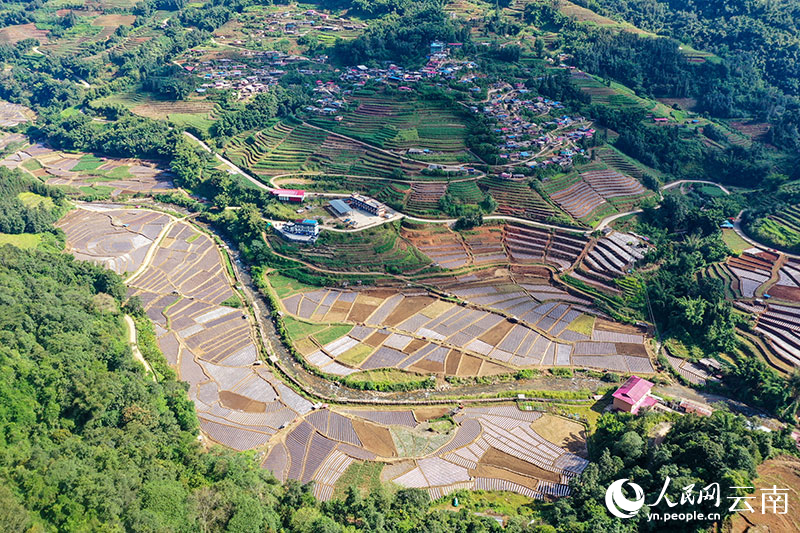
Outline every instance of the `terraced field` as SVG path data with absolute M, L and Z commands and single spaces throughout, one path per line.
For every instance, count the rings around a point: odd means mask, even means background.
M 616 231 L 610 231 L 596 241 L 584 258 L 577 270 L 583 275 L 582 280 L 595 286 L 612 292 L 619 293 L 621 279 L 634 264 L 638 260 L 643 258 L 647 250 L 647 245 L 635 235 Z
M 549 218 L 560 213 L 558 209 L 551 205 L 525 183 L 515 182 L 494 178 L 485 178 L 478 182 L 479 187 L 487 193 L 492 195 L 498 204 L 497 212 L 500 214 L 524 218 L 536 221 L 545 221 Z
M 146 210 L 125 210 L 113 205 L 83 209 L 64 220 L 63 227 L 67 235 L 68 248 L 76 254 L 90 256 L 102 247 L 106 251 L 104 256 L 95 256 L 104 263 L 121 271 L 126 264 L 138 269 L 127 281 L 129 293 L 140 297 L 148 316 L 154 323 L 159 346 L 170 364 L 189 385 L 189 396 L 194 402 L 203 432 L 211 440 L 238 450 L 249 449 L 264 445 L 284 425 L 311 410 L 312 404 L 275 378 L 266 367 L 252 365 L 259 358 L 247 315 L 240 310 L 221 305 L 235 296 L 220 252 L 211 238 L 184 221 Z M 123 231 L 115 226 L 115 221 L 127 221 Z M 149 235 L 148 242 L 138 242 L 142 233 Z M 93 232 L 87 239 L 86 230 L 89 226 Z
M 754 236 L 765 243 L 774 245 L 783 249 L 794 252 L 800 252 L 800 206 L 796 205 L 792 205 L 785 208 L 777 213 L 760 220 L 754 224 Z
M 323 232 L 314 246 L 306 246 L 290 243 L 273 233 L 268 236 L 269 242 L 277 252 L 322 268 L 340 271 L 383 272 L 395 269 L 399 272 L 409 273 L 430 265 L 431 260 L 401 238 L 396 224 L 387 224 L 353 233 L 345 233 Z
M 0 101 L 0 127 L 11 127 L 34 120 L 36 116 L 32 110 L 24 106 L 3 101 Z
M 467 133 L 466 116 L 456 109 L 448 107 L 446 103 L 433 100 L 400 100 L 389 97 L 383 97 L 379 94 L 358 94 L 354 96 L 358 104 L 354 110 L 343 113 L 343 119 L 338 122 L 331 117 L 318 116 L 309 118 L 309 122 L 328 130 L 361 140 L 370 144 L 391 150 L 404 151 L 410 148 L 426 149 L 436 153 L 439 163 L 457 162 L 466 155 L 465 137 Z
M 774 352 L 782 359 L 795 367 L 800 367 L 800 308 L 770 303 L 765 311 L 759 315 L 755 329 L 766 337 Z
M 155 212 L 121 208 L 104 208 L 86 204 L 66 214 L 56 225 L 68 235 L 68 249 L 77 259 L 98 263 L 119 274 L 132 273 L 140 267 L 147 252 L 170 221 L 170 216 Z
M 504 241 L 510 257 L 516 262 L 520 263 L 531 262 L 543 262 L 552 264 L 563 270 L 573 265 L 588 243 L 587 239 L 582 234 L 575 234 L 561 230 L 553 231 L 515 224 L 506 224 L 505 229 Z
M 295 479 L 303 483 L 315 480 L 314 493 L 317 498 L 325 500 L 332 498 L 337 482 L 350 467 L 361 461 L 382 461 L 381 480 L 405 487 L 425 489 L 433 499 L 460 489 L 486 489 L 509 490 L 537 499 L 548 499 L 569 494 L 568 481 L 582 472 L 588 464 L 587 460 L 546 439 L 534 430 L 531 423 L 537 421 L 542 414 L 522 411 L 513 406 L 458 409 L 453 417 L 459 427 L 446 435 L 424 430 L 426 424 L 418 420 L 418 412 L 407 410 L 321 410 L 310 413 L 283 437 L 272 445 L 263 465 L 275 473 L 279 480 Z M 561 422 L 561 432 L 578 429 Z
M 406 210 L 408 214 L 415 215 L 442 216 L 443 214 L 438 207 L 439 201 L 444 195 L 447 190 L 448 185 L 444 183 L 413 183 L 408 201 L 406 205 Z
M 283 293 L 281 300 L 284 312 L 310 324 L 345 324 L 355 326 L 337 338 L 298 346 L 307 361 L 326 373 L 345 376 L 361 371 L 389 368 L 422 374 L 438 374 L 450 376 L 478 376 L 509 373 L 520 367 L 578 366 L 627 373 L 654 373 L 641 331 L 602 320 L 591 308 L 591 302 L 552 286 L 547 279 L 531 277 L 477 279 L 474 274 L 432 282 L 440 290 L 446 291 L 471 305 L 456 305 L 424 290 L 366 289 L 358 291 L 335 289 L 300 290 Z M 586 329 L 584 316 L 593 317 Z
M 32 174 L 44 181 L 49 185 L 62 185 L 72 187 L 73 191 L 89 194 L 103 189 L 113 196 L 130 193 L 172 190 L 171 174 L 149 161 L 103 157 L 82 153 L 67 153 L 53 150 L 41 144 L 37 143 L 26 147 L 6 157 L 0 164 L 8 168 L 16 168 L 22 165 Z
M 573 217 L 590 225 L 611 214 L 617 212 L 617 206 L 630 206 L 653 193 L 647 191 L 637 180 L 613 170 L 590 170 L 577 175 L 568 175 L 564 178 L 559 180 L 553 180 L 543 185 L 543 188 L 556 203 Z
M 233 138 L 225 148 L 225 154 L 235 163 L 263 175 L 273 175 L 291 172 L 313 172 L 317 171 L 333 174 L 390 177 L 395 174 L 396 169 L 414 175 L 424 168 L 423 164 L 410 161 L 397 156 L 367 147 L 342 136 L 333 134 L 302 124 L 296 125 L 278 121 L 271 127 L 253 135 L 244 135 Z
M 459 234 L 452 232 L 446 225 L 416 225 L 405 223 L 400 233 L 417 248 L 430 258 L 435 264 L 444 268 L 453 269 L 459 268 L 470 263 L 470 255 L 466 246 Z

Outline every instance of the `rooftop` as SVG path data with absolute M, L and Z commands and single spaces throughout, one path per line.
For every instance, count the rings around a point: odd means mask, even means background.
M 621 400 L 627 403 L 635 404 L 647 396 L 654 384 L 644 379 L 637 376 L 631 376 L 624 384 L 613 393 L 613 397 Z

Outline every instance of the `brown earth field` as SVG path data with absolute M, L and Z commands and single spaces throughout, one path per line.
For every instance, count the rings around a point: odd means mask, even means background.
M 643 333 L 635 327 L 623 324 L 612 322 L 599 318 L 595 322 L 595 329 L 601 331 L 605 331 L 621 333 L 638 334 Z
M 222 390 L 219 394 L 221 404 L 225 407 L 241 411 L 250 412 L 264 412 L 266 408 L 266 403 L 254 400 L 230 391 Z
M 391 333 L 379 331 L 375 331 L 375 332 L 365 339 L 364 339 L 363 343 L 367 345 L 372 347 L 376 347 L 380 346 L 383 342 Z
M 794 287 L 780 286 L 776 285 L 769 289 L 769 294 L 774 298 L 794 302 L 800 303 L 800 288 Z
M 535 465 L 494 448 L 490 447 L 483 456 L 478 465 L 478 470 L 483 466 L 497 467 L 508 472 L 520 474 L 527 477 L 535 478 L 547 481 L 559 482 L 560 478 L 558 474 L 543 469 Z
M 502 374 L 507 374 L 513 371 L 509 368 L 501 365 L 490 361 L 484 360 L 482 365 L 480 369 L 479 376 L 488 376 Z
M 800 513 L 796 512 L 800 504 L 800 459 L 788 456 L 780 456 L 763 462 L 757 469 L 758 477 L 754 483 L 755 487 L 754 500 L 749 500 L 756 511 L 752 513 L 746 512 L 734 513 L 730 529 L 731 533 L 779 533 L 795 531 L 800 531 Z M 770 508 L 762 515 L 761 489 L 772 489 L 773 485 L 779 489 L 788 489 L 788 514 L 774 514 Z
M 461 360 L 461 363 L 458 368 L 457 375 L 461 377 L 465 377 L 478 376 L 483 360 L 477 357 L 469 355 L 464 355 Z
M 462 355 L 459 351 L 451 350 L 448 354 L 445 363 L 445 372 L 449 375 L 456 375 L 458 370 L 459 365 Z
M 411 354 L 418 350 L 427 344 L 427 341 L 420 339 L 413 339 L 402 351 L 407 354 Z
M 414 410 L 414 415 L 418 422 L 424 422 L 433 419 L 439 418 L 450 412 L 451 408 L 447 407 L 422 407 Z
M 515 325 L 506 319 L 496 325 L 478 338 L 480 340 L 492 346 L 496 346 Z
M 359 323 L 363 323 L 375 310 L 377 306 L 355 302 L 353 305 L 349 315 L 348 320 L 354 322 Z
M 646 348 L 643 344 L 627 343 L 616 343 L 616 348 L 618 353 L 623 354 L 639 356 L 647 357 L 648 355 Z
M 538 484 L 538 479 L 497 467 L 479 463 L 476 469 L 470 470 L 469 473 L 474 477 L 484 477 L 504 479 L 518 484 L 536 491 Z
M 425 307 L 433 303 L 436 299 L 426 296 L 416 296 L 405 298 L 398 304 L 384 321 L 385 325 L 392 327 L 396 326 L 418 312 Z
M 396 457 L 397 453 L 390 431 L 384 427 L 376 425 L 361 419 L 353 419 L 352 422 L 356 433 L 364 448 L 382 457 Z
M 33 38 L 38 40 L 43 44 L 48 42 L 47 36 L 48 32 L 47 30 L 39 30 L 33 22 L 28 24 L 8 26 L 4 28 L 0 29 L 0 42 L 4 43 L 15 44 L 20 41 L 27 38 Z
M 580 424 L 558 416 L 545 414 L 531 424 L 532 429 L 544 438 L 565 449 L 575 454 L 585 458 L 588 454 L 586 446 L 587 435 L 584 426 Z

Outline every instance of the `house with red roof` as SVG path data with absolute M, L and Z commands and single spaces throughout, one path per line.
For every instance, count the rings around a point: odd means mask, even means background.
M 653 406 L 657 401 L 654 397 L 649 394 L 654 384 L 644 379 L 637 376 L 631 376 L 626 382 L 613 393 L 613 407 L 625 412 L 629 412 L 635 415 L 643 408 Z
M 305 190 L 281 189 L 273 189 L 270 191 L 272 195 L 277 197 L 281 201 L 285 201 L 297 203 L 303 203 L 305 196 Z

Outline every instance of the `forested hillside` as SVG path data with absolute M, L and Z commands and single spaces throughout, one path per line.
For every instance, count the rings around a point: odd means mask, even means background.
M 800 67 L 797 62 L 800 49 L 800 5 L 791 0 L 768 1 L 746 0 L 730 0 L 718 2 L 681 0 L 579 0 L 578 3 L 624 19 L 639 27 L 664 35 L 668 35 L 699 49 L 710 50 L 725 56 L 740 56 L 742 60 L 762 71 L 769 82 L 788 93 L 796 96 L 800 95 Z

